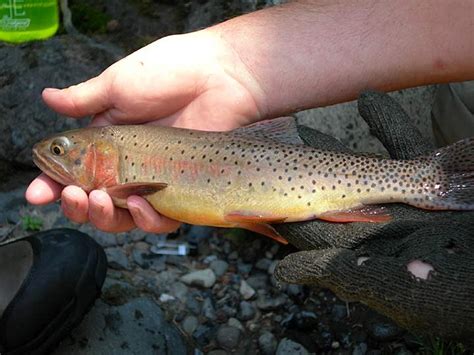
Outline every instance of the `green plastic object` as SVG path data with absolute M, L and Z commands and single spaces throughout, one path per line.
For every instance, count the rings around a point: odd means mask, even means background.
M 58 5 L 57 0 L 0 0 L 0 41 L 19 43 L 34 40 L 45 39 L 55 34 L 59 26 L 58 9 Z

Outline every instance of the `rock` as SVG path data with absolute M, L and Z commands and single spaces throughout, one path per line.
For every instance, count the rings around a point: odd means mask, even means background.
M 177 281 L 177 282 L 172 283 L 170 287 L 170 293 L 177 298 L 182 302 L 185 302 L 186 298 L 186 296 L 188 293 L 188 287 L 181 282 Z
M 387 318 L 380 315 L 376 315 L 370 322 L 366 322 L 366 326 L 368 330 L 369 335 L 376 340 L 384 342 L 393 340 L 404 331 L 394 323 L 394 322 Z
M 335 304 L 332 309 L 331 311 L 331 315 L 334 320 L 336 321 L 340 321 L 347 317 L 347 308 L 345 305 L 339 304 Z
M 206 354 L 208 355 L 228 355 L 228 352 L 222 349 L 214 349 L 216 350 L 211 350 L 211 351 Z
M 200 324 L 193 333 L 192 337 L 200 347 L 203 347 L 207 345 L 213 338 L 214 340 L 216 330 L 215 327 L 210 327 L 212 326 Z
M 278 355 L 309 355 L 309 353 L 304 346 L 287 338 L 283 338 L 280 342 L 277 349 L 275 354 Z
M 145 242 L 149 243 L 147 244 L 155 245 L 166 240 L 166 235 L 164 234 L 147 234 L 145 237 Z
M 239 288 L 240 293 L 244 299 L 244 300 L 248 300 L 253 297 L 256 293 L 256 292 L 245 280 L 241 280 L 240 289 Z
M 216 280 L 216 276 L 210 268 L 206 269 L 195 271 L 182 276 L 180 280 L 186 284 L 189 285 L 207 288 L 211 287 L 215 284 Z
M 252 288 L 256 290 L 267 289 L 268 287 L 268 275 L 259 273 L 260 274 L 253 275 L 247 278 L 246 281 Z
M 250 263 L 248 263 L 238 262 L 237 267 L 239 273 L 242 274 L 246 275 L 250 273 L 253 267 L 254 266 Z
M 280 294 L 279 294 L 275 296 L 269 296 L 265 294 L 260 293 L 257 300 L 257 307 L 262 310 L 267 311 L 271 310 L 275 310 L 284 305 L 287 299 L 286 295 Z
M 260 351 L 261 351 L 262 355 L 274 355 L 278 344 L 277 340 L 274 335 L 270 332 L 266 331 L 262 333 L 258 339 L 258 343 Z
M 217 259 L 219 260 L 215 260 L 210 263 L 210 267 L 218 278 L 226 273 L 229 267 L 229 265 L 226 261 Z
M 192 334 L 196 329 L 198 327 L 199 323 L 198 319 L 195 316 L 189 315 L 187 316 L 186 316 L 182 323 L 182 327 L 185 333 L 189 334 L 187 335 L 192 335 Z
M 228 350 L 236 348 L 239 343 L 241 333 L 240 329 L 227 325 L 223 325 L 218 328 L 217 333 L 216 339 L 218 344 L 225 349 L 229 349 Z
M 165 302 L 167 302 L 175 300 L 175 297 L 171 295 L 164 293 L 162 295 L 161 293 L 159 300 L 164 303 Z
M 232 317 L 228 319 L 227 325 L 237 328 L 243 332 L 245 331 L 245 329 L 241 322 L 237 319 Z
M 112 247 L 114 248 L 106 248 L 105 251 L 107 257 L 108 263 L 109 266 L 114 269 L 121 270 L 128 269 L 126 270 L 131 269 L 129 263 L 127 256 L 122 248 L 116 247 Z
M 110 233 L 103 232 L 99 230 L 97 230 L 91 235 L 95 241 L 103 247 L 105 248 L 109 247 L 113 247 L 117 245 L 117 241 L 115 235 Z
M 203 316 L 212 321 L 216 319 L 216 312 L 213 304 L 211 298 L 205 298 L 203 303 L 202 306 L 202 312 Z
M 133 249 L 132 254 L 133 261 L 142 268 L 147 269 L 150 267 L 150 263 L 146 260 L 144 258 L 144 254 L 141 250 L 135 249 Z
M 237 251 L 233 251 L 228 255 L 228 259 L 232 261 L 235 260 L 239 259 L 238 258 L 238 253 Z
M 256 310 L 252 303 L 246 301 L 242 301 L 239 305 L 239 311 L 237 316 L 239 320 L 244 321 L 250 320 L 253 319 L 256 313 Z
M 122 56 L 121 50 L 109 44 L 92 45 L 91 42 L 80 40 L 75 37 L 66 35 L 59 35 L 44 41 L 35 41 L 16 46 L 8 45 L 0 45 L 0 61 L 2 65 L 0 76 L 0 131 L 2 135 L 0 142 L 0 159 L 20 164 L 33 166 L 31 158 L 31 148 L 35 142 L 53 133 L 79 127 L 78 125 L 88 123 L 85 121 L 66 119 L 46 107 L 41 99 L 41 91 L 46 87 L 65 87 L 93 77 Z
M 149 298 L 139 297 L 119 306 L 110 306 L 100 300 L 95 303 L 95 305 L 69 337 L 59 344 L 55 354 L 69 354 L 88 355 L 111 354 L 125 355 L 132 354 L 186 354 L 186 345 L 177 329 L 166 321 L 163 312 L 159 306 Z
M 196 292 L 191 292 L 186 295 L 186 305 L 189 311 L 196 315 L 200 315 L 201 313 L 201 308 L 202 310 L 201 302 L 196 298 L 201 298 L 200 294 Z
M 353 349 L 352 354 L 353 355 L 365 355 L 367 351 L 367 344 L 365 343 L 359 343 L 361 344 L 356 344 Z
M 259 259 L 255 265 L 256 268 L 261 270 L 265 272 L 268 272 L 268 270 L 272 263 L 272 261 L 266 258 L 261 258 L 263 259 Z

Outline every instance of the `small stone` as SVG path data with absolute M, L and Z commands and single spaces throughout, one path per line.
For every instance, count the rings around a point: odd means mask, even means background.
M 215 320 L 216 318 L 216 312 L 214 307 L 210 298 L 205 298 L 202 307 L 202 315 L 210 320 Z
M 175 299 L 176 298 L 171 295 L 164 293 L 162 295 L 161 293 L 159 300 L 164 303 L 165 302 L 167 302 L 175 300 Z
M 218 259 L 216 255 L 209 255 L 207 256 L 203 259 L 203 263 L 208 264 L 209 264 Z
M 276 351 L 276 355 L 309 355 L 309 353 L 306 348 L 302 345 L 287 338 L 283 338 L 280 342 Z
M 170 289 L 170 293 L 177 298 L 182 302 L 185 302 L 186 298 L 186 296 L 188 293 L 188 287 L 181 282 L 178 281 L 171 284 Z
M 189 285 L 207 288 L 211 287 L 215 284 L 216 280 L 216 276 L 210 268 L 206 269 L 195 271 L 182 276 L 180 280 L 186 284 Z
M 336 321 L 340 321 L 346 317 L 347 315 L 347 309 L 345 305 L 339 304 L 335 304 L 332 309 L 331 314 L 334 320 Z
M 221 325 L 217 331 L 217 335 L 216 339 L 219 345 L 225 349 L 234 349 L 239 343 L 241 335 L 241 331 L 237 328 L 231 326 L 225 325 Z
M 198 297 L 202 297 L 197 293 L 191 292 L 193 293 L 188 293 L 186 296 L 186 305 L 189 311 L 193 313 L 195 315 L 200 315 L 201 313 L 201 302 L 196 298 Z
M 115 247 L 113 248 L 109 248 L 105 249 L 105 252 L 107 256 L 108 264 L 111 268 L 119 270 L 130 269 L 130 267 L 128 259 L 123 249 L 121 248 Z
M 105 248 L 108 247 L 113 247 L 117 245 L 117 241 L 115 235 L 97 230 L 93 233 L 93 237 L 95 241 L 103 247 Z
M 120 23 L 117 19 L 113 19 L 109 21 L 108 21 L 106 25 L 106 28 L 107 32 L 113 32 L 117 31 L 120 27 Z
M 238 262 L 237 267 L 237 269 L 240 274 L 244 274 L 244 275 L 248 274 L 252 271 L 253 265 L 250 263 L 248 263 Z
M 239 305 L 239 311 L 237 316 L 239 320 L 244 321 L 250 320 L 254 318 L 256 313 L 256 310 L 252 303 L 246 301 L 242 301 Z
M 166 240 L 166 235 L 164 234 L 149 234 L 145 236 L 145 241 L 150 244 L 153 245 L 155 245 Z
M 271 310 L 275 310 L 284 305 L 287 299 L 286 295 L 280 294 L 276 296 L 272 297 L 268 297 L 267 295 L 263 294 L 259 294 L 259 296 L 257 300 L 257 307 L 262 310 L 267 311 Z
M 148 243 L 141 241 L 139 241 L 134 244 L 134 249 L 144 252 L 148 252 L 150 248 L 150 245 Z
M 362 343 L 355 345 L 352 352 L 352 355 L 365 355 L 367 351 L 367 344 L 365 343 Z
M 206 354 L 208 355 L 228 355 L 228 352 L 222 349 L 214 349 L 216 350 L 211 350 L 211 351 Z
M 231 252 L 228 256 L 228 259 L 231 260 L 236 260 L 238 259 L 238 255 L 237 251 L 235 251 Z
M 258 343 L 260 350 L 263 355 L 274 355 L 277 348 L 278 343 L 276 338 L 275 337 L 271 332 L 266 331 L 262 333 L 258 339 Z
M 193 335 L 191 334 L 195 331 L 199 324 L 198 318 L 194 316 L 190 315 L 186 316 L 182 323 L 182 327 L 185 333 L 189 334 L 187 335 Z
M 193 333 L 192 336 L 193 338 L 199 346 L 203 347 L 208 344 L 215 336 L 215 328 L 208 325 L 206 325 L 200 324 Z
M 226 261 L 217 259 L 219 260 L 215 260 L 210 263 L 210 267 L 214 272 L 217 278 L 225 274 L 227 271 L 229 267 L 229 265 Z
M 384 342 L 392 340 L 396 338 L 402 331 L 396 324 L 389 320 L 382 320 L 382 319 L 367 324 L 367 328 L 370 336 L 375 339 Z
M 228 319 L 227 325 L 237 328 L 243 332 L 245 330 L 242 324 L 238 319 L 232 317 Z
M 340 343 L 337 341 L 333 341 L 331 344 L 331 348 L 334 349 L 338 349 L 340 347 Z
M 269 275 L 273 275 L 275 270 L 277 266 L 279 261 L 278 260 L 274 260 L 271 265 L 270 265 L 268 269 L 268 273 Z
M 268 275 L 259 273 L 260 274 L 254 275 L 253 275 L 247 278 L 246 281 L 252 288 L 256 290 L 263 289 L 267 289 L 268 285 Z
M 133 249 L 132 254 L 133 261 L 138 265 L 144 269 L 148 269 L 150 266 L 150 265 L 149 261 L 144 259 L 144 253 L 141 251 L 137 249 Z
M 266 258 L 261 258 L 263 259 L 259 259 L 255 265 L 256 268 L 261 270 L 265 272 L 267 272 L 269 268 L 272 263 L 272 261 Z
M 248 300 L 253 297 L 256 293 L 256 292 L 245 280 L 241 280 L 240 289 L 240 293 L 244 299 L 244 300 Z

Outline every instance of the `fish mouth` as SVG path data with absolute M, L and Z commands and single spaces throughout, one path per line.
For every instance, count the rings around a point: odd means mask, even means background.
M 67 171 L 59 162 L 48 156 L 40 153 L 41 149 L 41 142 L 36 144 L 35 144 L 32 150 L 32 159 L 35 165 L 44 173 L 52 179 L 57 182 L 63 185 L 70 185 L 75 183 L 72 180 L 68 175 Z

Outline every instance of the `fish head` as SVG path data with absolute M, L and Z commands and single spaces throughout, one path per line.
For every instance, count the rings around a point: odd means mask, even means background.
M 118 155 L 117 150 L 113 143 L 96 134 L 95 129 L 83 129 L 71 131 L 61 133 L 45 139 L 35 144 L 32 151 L 33 155 L 33 161 L 44 173 L 57 182 L 63 185 L 76 185 L 88 192 L 94 189 L 113 185 L 117 183 L 118 159 Z

